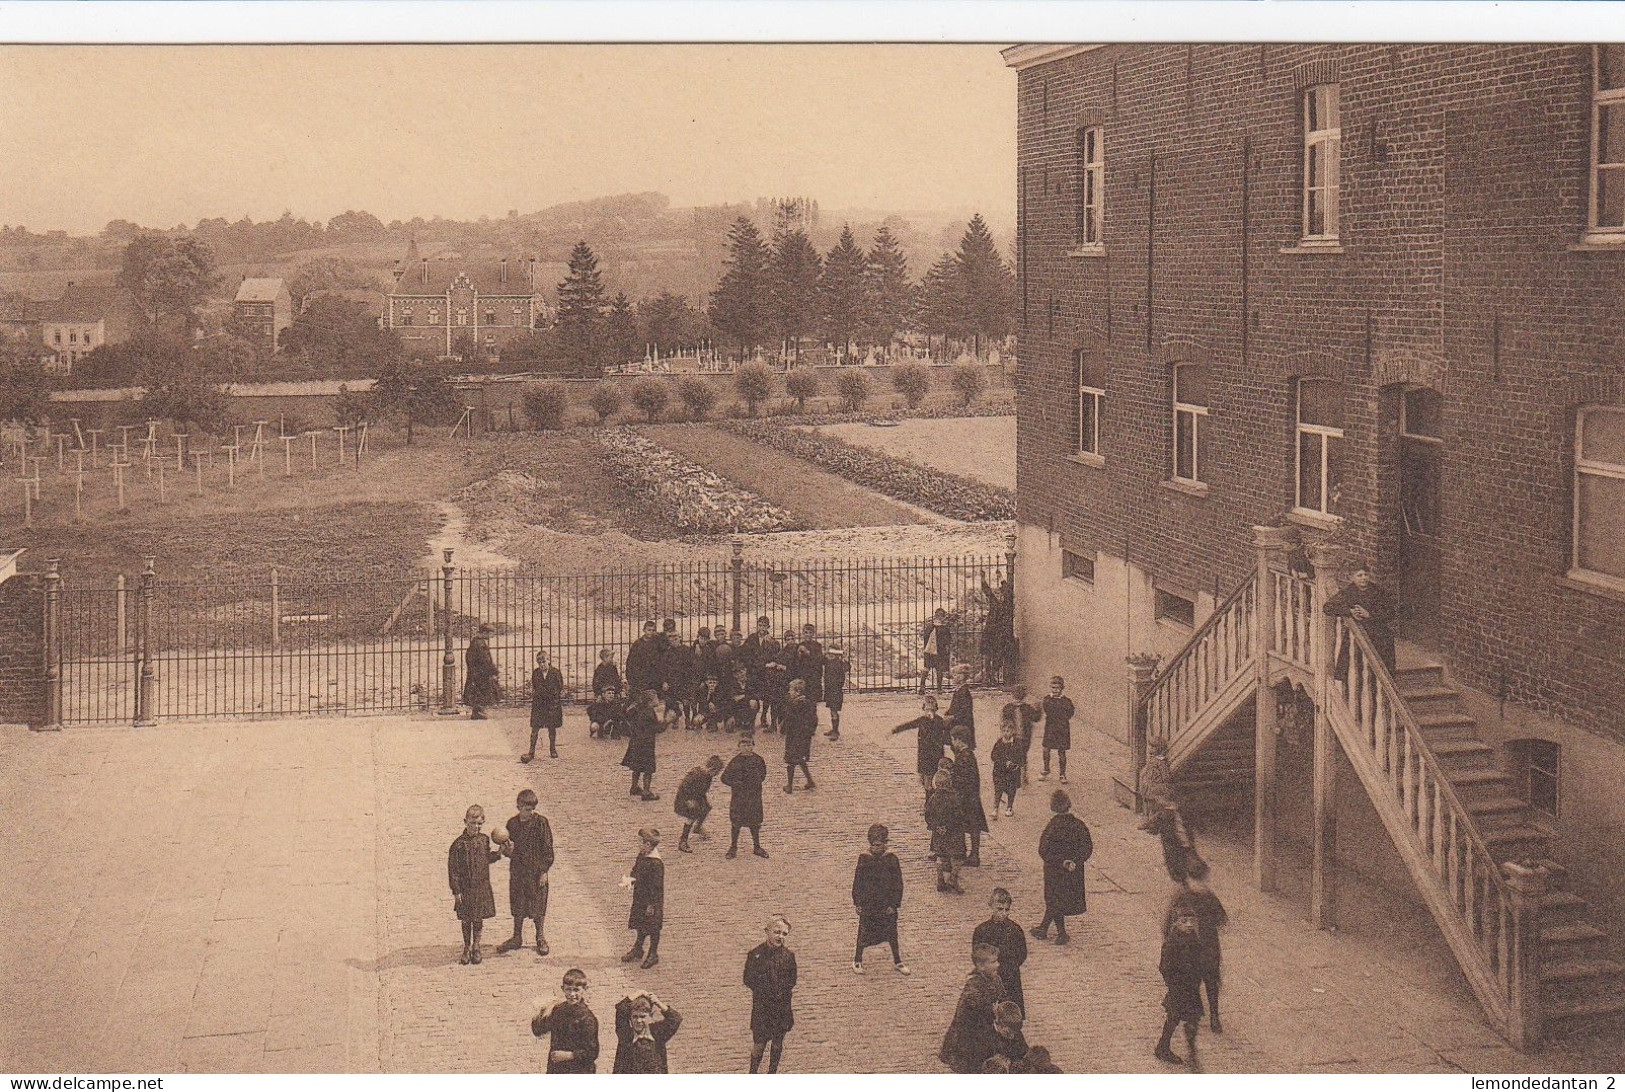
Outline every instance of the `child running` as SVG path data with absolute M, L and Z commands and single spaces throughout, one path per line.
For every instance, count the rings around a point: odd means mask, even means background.
M 689 839 L 691 834 L 704 838 L 708 837 L 703 830 L 703 824 L 711 809 L 708 794 L 713 780 L 723 769 L 724 764 L 719 755 L 713 755 L 704 764 L 692 768 L 680 784 L 676 794 L 675 813 L 685 820 L 678 847 L 681 852 L 688 853 L 692 851 Z

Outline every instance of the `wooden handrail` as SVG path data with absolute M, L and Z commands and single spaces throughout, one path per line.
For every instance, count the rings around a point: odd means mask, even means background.
M 1221 621 L 1248 589 L 1256 584 L 1256 574 L 1250 574 L 1214 610 L 1199 628 L 1195 630 L 1182 649 L 1153 677 L 1145 699 L 1147 703 L 1163 684 L 1192 654 L 1202 641 Z

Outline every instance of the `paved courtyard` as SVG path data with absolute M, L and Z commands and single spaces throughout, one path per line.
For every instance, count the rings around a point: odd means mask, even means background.
M 841 741 L 814 744 L 815 793 L 778 791 L 778 737 L 764 737 L 770 773 L 765 840 L 773 859 L 724 860 L 725 830 L 691 855 L 677 853 L 670 794 L 682 772 L 732 739 L 680 732 L 660 738 L 659 803 L 629 798 L 618 743 L 588 740 L 579 713 L 568 716 L 560 760 L 519 766 L 526 721 L 516 709 L 481 723 L 428 717 L 274 721 L 0 735 L 4 940 L 0 942 L 0 1069 L 28 1072 L 537 1071 L 543 1058 L 527 1020 L 571 965 L 585 969 L 610 1050 L 612 1004 L 630 988 L 650 987 L 687 1017 L 671 1051 L 677 1071 L 743 1071 L 749 1002 L 739 971 L 769 912 L 788 913 L 801 976 L 787 1070 L 936 1072 L 935 1052 L 968 966 L 969 936 L 994 885 L 1010 888 L 1023 926 L 1042 915 L 1036 840 L 1047 817 L 1045 783 L 1018 800 L 1015 819 L 999 819 L 961 898 L 935 893 L 913 771 L 914 739 L 887 731 L 915 711 L 906 697 L 854 699 Z M 1300 878 L 1289 867 L 1282 896 L 1252 892 L 1246 846 L 1220 838 L 1204 844 L 1233 921 L 1226 942 L 1225 1034 L 1201 1036 L 1210 1071 L 1588 1071 L 1621 1067 L 1616 1043 L 1573 1043 L 1540 1057 L 1516 1055 L 1485 1024 L 1430 923 L 1408 904 L 1352 887 L 1343 931 L 1319 933 L 1304 925 Z M 1107 794 L 1108 755 L 1077 754 L 1070 787 L 1097 843 L 1087 874 L 1090 906 L 1067 948 L 1035 943 L 1025 970 L 1029 1037 L 1069 1072 L 1155 1072 L 1149 1046 L 1161 1021 L 1156 931 L 1168 890 L 1156 845 Z M 468 803 L 481 802 L 495 826 L 524 786 L 537 790 L 557 840 L 546 959 L 528 948 L 465 968 L 445 877 L 445 853 Z M 873 821 L 890 824 L 908 885 L 900 931 L 912 978 L 892 975 L 878 949 L 865 977 L 851 973 L 851 866 Z M 668 832 L 666 926 L 660 966 L 646 973 L 623 964 L 627 895 L 618 885 L 635 852 L 635 829 L 650 822 Z M 984 762 L 998 699 L 990 694 L 978 704 Z M 486 925 L 487 953 L 510 929 L 505 913 Z M 493 866 L 498 910 L 506 911 L 506 868 Z M 724 820 L 726 789 L 712 795 Z

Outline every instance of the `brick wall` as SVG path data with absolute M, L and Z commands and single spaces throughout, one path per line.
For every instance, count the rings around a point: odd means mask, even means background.
M 1625 740 L 1625 602 L 1561 583 L 1570 562 L 1573 427 L 1578 405 L 1625 402 L 1621 315 L 1625 252 L 1580 251 L 1589 182 L 1591 49 L 1573 45 L 1171 45 L 1106 47 L 1021 71 L 1017 87 L 1022 369 L 1017 453 L 1020 522 L 1055 531 L 1067 547 L 1125 557 L 1174 587 L 1203 593 L 1234 586 L 1251 562 L 1249 525 L 1275 522 L 1292 501 L 1294 380 L 1305 375 L 1342 379 L 1347 397 L 1343 512 L 1351 539 L 1391 585 L 1397 560 L 1397 383 L 1431 386 L 1444 396 L 1442 650 L 1462 681 L 1508 701 Z M 1341 252 L 1304 252 L 1301 235 L 1301 91 L 1324 81 L 1340 86 Z M 1170 489 L 1170 365 L 1203 361 L 1211 374 L 1203 496 Z M 1077 129 L 1104 125 L 1106 167 L 1104 253 L 1077 254 Z M 1101 467 L 1066 458 L 1074 439 L 1073 351 L 1099 352 L 1108 366 Z
M 43 581 L 38 575 L 20 574 L 0 584 L 0 723 L 25 723 L 35 727 L 43 723 L 45 709 L 43 671 L 44 649 L 43 620 Z

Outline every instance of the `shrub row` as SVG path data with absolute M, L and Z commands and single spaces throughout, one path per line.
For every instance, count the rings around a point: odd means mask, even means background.
M 625 427 L 595 429 L 592 436 L 604 455 L 604 465 L 621 486 L 646 503 L 671 524 L 693 534 L 727 534 L 800 529 L 790 514 L 715 473 L 687 460 L 654 441 Z

